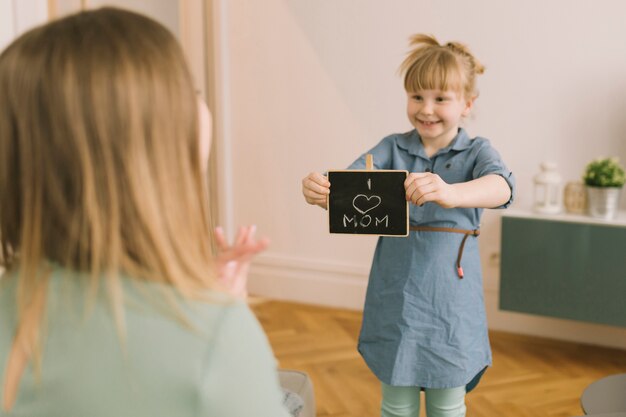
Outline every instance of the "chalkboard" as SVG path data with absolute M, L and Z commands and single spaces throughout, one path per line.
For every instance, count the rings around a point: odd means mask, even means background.
M 329 224 L 329 233 L 378 235 L 389 236 L 408 236 L 408 202 L 406 201 L 404 183 L 408 175 L 408 171 L 392 170 L 345 170 L 343 171 L 328 171 L 328 179 L 331 184 L 328 202 Z

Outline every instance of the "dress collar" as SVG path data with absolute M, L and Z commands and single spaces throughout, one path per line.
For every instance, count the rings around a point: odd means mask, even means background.
M 426 154 L 419 135 L 415 129 L 400 136 L 397 142 L 398 146 L 407 151 L 409 154 L 420 157 L 424 159 L 430 159 Z M 459 128 L 457 135 L 448 146 L 439 150 L 432 156 L 436 156 L 450 151 L 451 150 L 459 151 L 467 149 L 471 146 L 471 140 L 463 128 Z

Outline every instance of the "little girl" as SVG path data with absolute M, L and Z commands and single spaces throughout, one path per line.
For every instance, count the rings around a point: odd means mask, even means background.
M 409 170 L 405 184 L 406 198 L 410 203 L 410 235 L 406 238 L 381 237 L 378 241 L 371 269 L 358 348 L 365 361 L 382 383 L 382 416 L 419 416 L 420 389 L 426 392 L 426 409 L 429 417 L 465 416 L 465 394 L 475 386 L 491 360 L 485 312 L 477 237 L 483 208 L 506 208 L 513 199 L 514 178 L 488 140 L 480 137 L 471 138 L 459 124 L 469 114 L 477 95 L 474 78 L 485 69 L 465 46 L 456 42 L 440 45 L 434 37 L 422 34 L 411 37 L 412 49 L 401 66 L 407 98 L 407 116 L 414 129 L 406 133 L 389 135 L 370 151 L 377 169 Z M 325 208 L 331 185 L 321 173 L 312 173 L 303 179 L 303 193 L 307 202 Z M 365 153 L 348 168 L 365 169 Z
M 276 363 L 264 333 L 247 305 L 236 297 L 245 294 L 245 277 L 251 256 L 267 247 L 267 240 L 255 241 L 253 228 L 242 228 L 233 246 L 228 244 L 219 228 L 213 240 L 207 208 L 206 167 L 210 138 L 210 115 L 205 104 L 197 98 L 184 55 L 174 36 L 157 22 L 139 14 L 106 7 L 68 16 L 25 32 L 0 54 L 0 266 L 7 270 L 0 280 L 0 416 L 96 417 L 151 416 L 287 417 L 276 371 Z

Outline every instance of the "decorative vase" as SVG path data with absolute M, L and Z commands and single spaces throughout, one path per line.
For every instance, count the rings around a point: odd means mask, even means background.
M 540 164 L 541 172 L 534 176 L 534 211 L 545 214 L 558 214 L 561 210 L 561 200 L 562 196 L 561 185 L 561 175 L 556 171 L 557 165 L 551 162 L 544 162 Z
M 564 198 L 563 198 L 565 210 L 569 213 L 576 214 L 583 214 L 587 213 L 587 193 L 586 186 L 582 182 L 578 181 L 576 182 L 572 181 L 567 183 L 564 189 Z
M 619 201 L 620 197 L 621 187 L 599 187 L 587 186 L 588 199 L 589 205 L 589 214 L 593 217 L 607 220 L 611 220 L 615 218 L 617 214 Z

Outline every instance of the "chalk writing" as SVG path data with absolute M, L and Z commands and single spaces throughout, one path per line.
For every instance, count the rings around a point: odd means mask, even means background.
M 331 184 L 331 193 L 329 197 L 329 225 L 331 233 L 362 234 L 368 234 L 392 236 L 408 236 L 408 205 L 405 198 L 404 182 L 407 175 L 406 171 L 366 170 L 361 171 L 329 171 L 329 180 Z
M 377 207 L 381 204 L 382 200 L 380 196 L 373 195 L 368 197 L 368 196 L 361 194 L 357 194 L 359 195 L 355 196 L 352 203 L 354 208 L 361 214 L 365 214 L 370 211 Z

